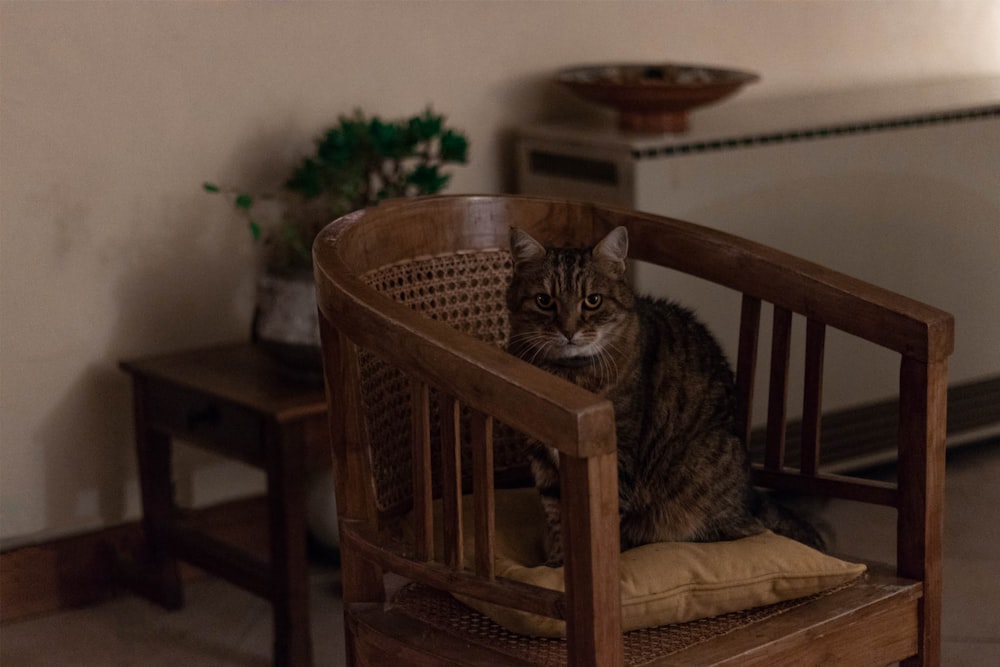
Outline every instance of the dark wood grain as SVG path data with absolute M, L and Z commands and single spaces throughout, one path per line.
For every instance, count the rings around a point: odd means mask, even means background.
M 807 322 L 805 360 L 805 375 L 804 380 L 800 451 L 800 470 L 807 475 L 815 475 L 818 471 L 820 448 L 822 405 L 823 368 L 826 328 L 823 323 L 810 318 Z
M 765 467 L 774 470 L 781 469 L 785 456 L 787 401 L 790 355 L 792 316 L 791 311 L 775 305 L 773 317 L 771 360 L 767 414 Z
M 493 420 L 491 416 L 473 411 L 470 420 L 471 442 L 473 456 L 475 549 L 476 573 L 490 579 L 495 578 L 495 524 L 494 465 Z
M 440 398 L 441 433 L 440 444 L 442 483 L 442 528 L 444 536 L 444 561 L 450 568 L 461 569 L 464 565 L 462 508 L 462 483 L 460 433 L 460 413 L 458 401 L 453 397 L 443 393 Z
M 380 531 L 373 499 L 369 446 L 360 419 L 332 428 L 338 485 L 348 497 L 341 510 L 349 663 L 388 659 L 403 664 L 494 664 L 505 664 L 501 646 L 476 647 L 463 656 L 453 636 L 378 604 L 380 572 L 391 571 L 433 587 L 567 620 L 567 646 L 572 666 L 624 664 L 618 577 L 617 467 L 613 409 L 606 401 L 376 292 L 360 278 L 368 271 L 412 259 L 505 248 L 511 224 L 521 227 L 543 242 L 569 246 L 589 246 L 619 224 L 628 227 L 632 257 L 713 281 L 742 295 L 736 380 L 739 434 L 750 442 L 752 396 L 759 389 L 769 397 L 766 453 L 753 481 L 765 487 L 894 507 L 898 513 L 898 555 L 890 583 L 879 577 L 788 611 L 768 622 L 712 640 L 655 664 L 867 664 L 893 662 L 934 665 L 939 662 L 946 360 L 953 348 L 953 320 L 948 313 L 756 243 L 695 224 L 637 212 L 563 201 L 513 197 L 461 196 L 390 202 L 335 222 L 322 233 L 313 249 L 332 415 L 362 414 L 355 347 L 372 351 L 420 386 L 430 386 L 449 397 L 441 404 L 444 560 L 434 560 L 424 537 L 401 548 Z M 900 355 L 899 485 L 822 471 L 822 375 L 827 329 L 841 330 Z M 566 595 L 504 580 L 491 568 L 493 523 L 491 421 L 506 424 L 559 451 Z M 465 570 L 461 553 L 459 404 L 469 408 L 476 566 Z M 411 430 L 417 469 L 413 474 L 419 533 L 428 534 L 429 476 L 424 452 L 423 389 L 410 398 L 416 417 Z M 805 394 L 789 397 L 792 316 L 806 318 Z M 754 387 L 761 304 L 775 308 L 768 386 Z M 786 414 L 790 400 L 802 400 L 800 469 L 785 467 Z
M 126 581 L 134 583 L 136 591 L 171 609 L 183 603 L 177 561 L 187 561 L 271 601 L 274 630 L 274 655 L 276 664 L 311 665 L 312 653 L 309 631 L 306 508 L 306 482 L 309 471 L 331 466 L 326 395 L 320 388 L 292 380 L 264 351 L 249 343 L 235 343 L 122 362 L 121 367 L 132 376 L 135 400 L 136 448 L 143 505 L 143 524 L 147 552 L 141 562 L 122 566 Z M 267 486 L 269 550 L 263 559 L 222 542 L 215 535 L 181 524 L 174 498 L 171 458 L 175 439 L 260 468 L 266 473 Z M 342 494 L 349 507 L 352 492 Z
M 749 447 L 752 425 L 752 410 L 760 323 L 761 303 L 760 299 L 744 294 L 742 298 L 736 376 L 737 397 L 738 431 L 742 438 L 745 446 Z
M 412 382 L 411 412 L 413 477 L 413 489 L 414 551 L 417 559 L 427 561 L 433 559 L 434 555 L 432 500 L 433 494 L 431 459 L 430 406 L 429 389 L 425 383 Z

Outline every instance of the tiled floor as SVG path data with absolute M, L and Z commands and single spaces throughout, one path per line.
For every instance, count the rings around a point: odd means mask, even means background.
M 253 596 L 215 579 L 204 579 L 186 586 L 187 605 L 182 611 L 168 613 L 130 595 L 94 608 L 68 612 L 5 626 L 0 631 L 0 664 L 4 667 L 62 666 L 86 667 L 131 666 L 154 667 L 269 666 L 271 637 L 269 607 Z M 1000 539 L 1000 439 L 990 444 L 964 448 L 950 457 L 947 480 L 943 665 L 950 667 L 989 667 L 1000 664 Z M 860 556 L 883 560 L 893 559 L 891 511 L 859 511 L 858 504 L 837 502 L 823 510 L 840 544 L 849 544 Z M 343 663 L 339 578 L 336 570 L 316 567 L 312 587 L 313 636 L 316 665 L 333 666 Z

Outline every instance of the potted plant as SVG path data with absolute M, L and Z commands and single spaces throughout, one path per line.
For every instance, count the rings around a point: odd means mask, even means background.
M 318 327 L 312 278 L 311 249 L 315 237 L 327 223 L 349 212 L 375 204 L 387 198 L 434 194 L 443 190 L 451 178 L 443 167 L 467 162 L 468 141 L 463 133 L 446 126 L 444 117 L 428 109 L 419 114 L 391 122 L 359 112 L 341 118 L 315 140 L 315 151 L 303 158 L 277 192 L 257 194 L 208 182 L 202 186 L 208 192 L 228 196 L 237 212 L 245 219 L 252 238 L 264 246 L 263 271 L 258 281 L 253 336 L 283 362 L 301 373 L 318 375 L 320 367 Z M 275 205 L 280 214 L 272 225 L 258 214 L 262 201 Z

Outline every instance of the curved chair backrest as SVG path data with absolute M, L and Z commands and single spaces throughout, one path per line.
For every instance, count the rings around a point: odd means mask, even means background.
M 515 224 L 546 244 L 587 247 L 621 224 L 629 229 L 630 256 L 711 281 L 742 293 L 736 372 L 742 430 L 749 444 L 761 306 L 765 301 L 774 307 L 766 447 L 754 481 L 776 489 L 889 505 L 898 508 L 897 575 L 923 582 L 917 655 L 935 655 L 939 648 L 940 585 L 946 361 L 953 346 L 952 319 L 947 313 L 763 246 L 715 230 L 658 216 L 579 203 L 520 197 L 455 196 L 389 201 L 333 222 L 316 241 L 314 254 L 341 530 L 345 606 L 384 600 L 383 571 L 390 570 L 430 585 L 566 620 L 570 665 L 620 665 L 622 646 L 618 583 L 617 479 L 613 411 L 609 403 L 504 353 L 507 330 L 504 292 L 510 274 L 509 229 Z M 900 354 L 899 484 L 891 485 L 826 474 L 819 470 L 822 363 L 826 329 L 844 331 Z M 507 431 L 511 427 L 561 451 L 567 594 L 512 583 L 494 576 L 492 560 L 493 489 L 500 479 L 522 476 L 524 460 Z M 795 314 L 806 317 L 805 382 L 799 469 L 784 467 L 790 325 Z M 463 567 L 460 495 L 475 492 L 475 569 Z M 416 518 L 413 542 L 396 547 L 379 533 L 389 518 L 411 510 Z M 445 553 L 434 555 L 432 500 L 442 498 Z

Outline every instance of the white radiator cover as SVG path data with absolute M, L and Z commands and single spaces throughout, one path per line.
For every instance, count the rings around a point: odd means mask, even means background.
M 783 250 L 952 312 L 956 319 L 956 347 L 948 376 L 952 383 L 1000 375 L 1000 77 L 960 81 L 911 84 L 873 90 L 851 90 L 786 98 L 736 100 L 693 113 L 690 132 L 680 135 L 627 135 L 616 130 L 612 120 L 534 125 L 517 130 L 518 190 L 524 194 L 564 197 L 627 207 L 709 225 Z M 894 393 L 899 358 L 874 351 L 841 334 L 828 338 L 823 408 L 837 409 L 881 399 Z M 639 291 L 675 299 L 698 310 L 734 359 L 739 295 L 661 269 L 636 265 L 634 275 Z M 766 373 L 769 345 L 765 330 L 757 368 Z M 792 384 L 801 383 L 801 366 L 792 365 Z M 795 322 L 800 339 L 805 326 Z

